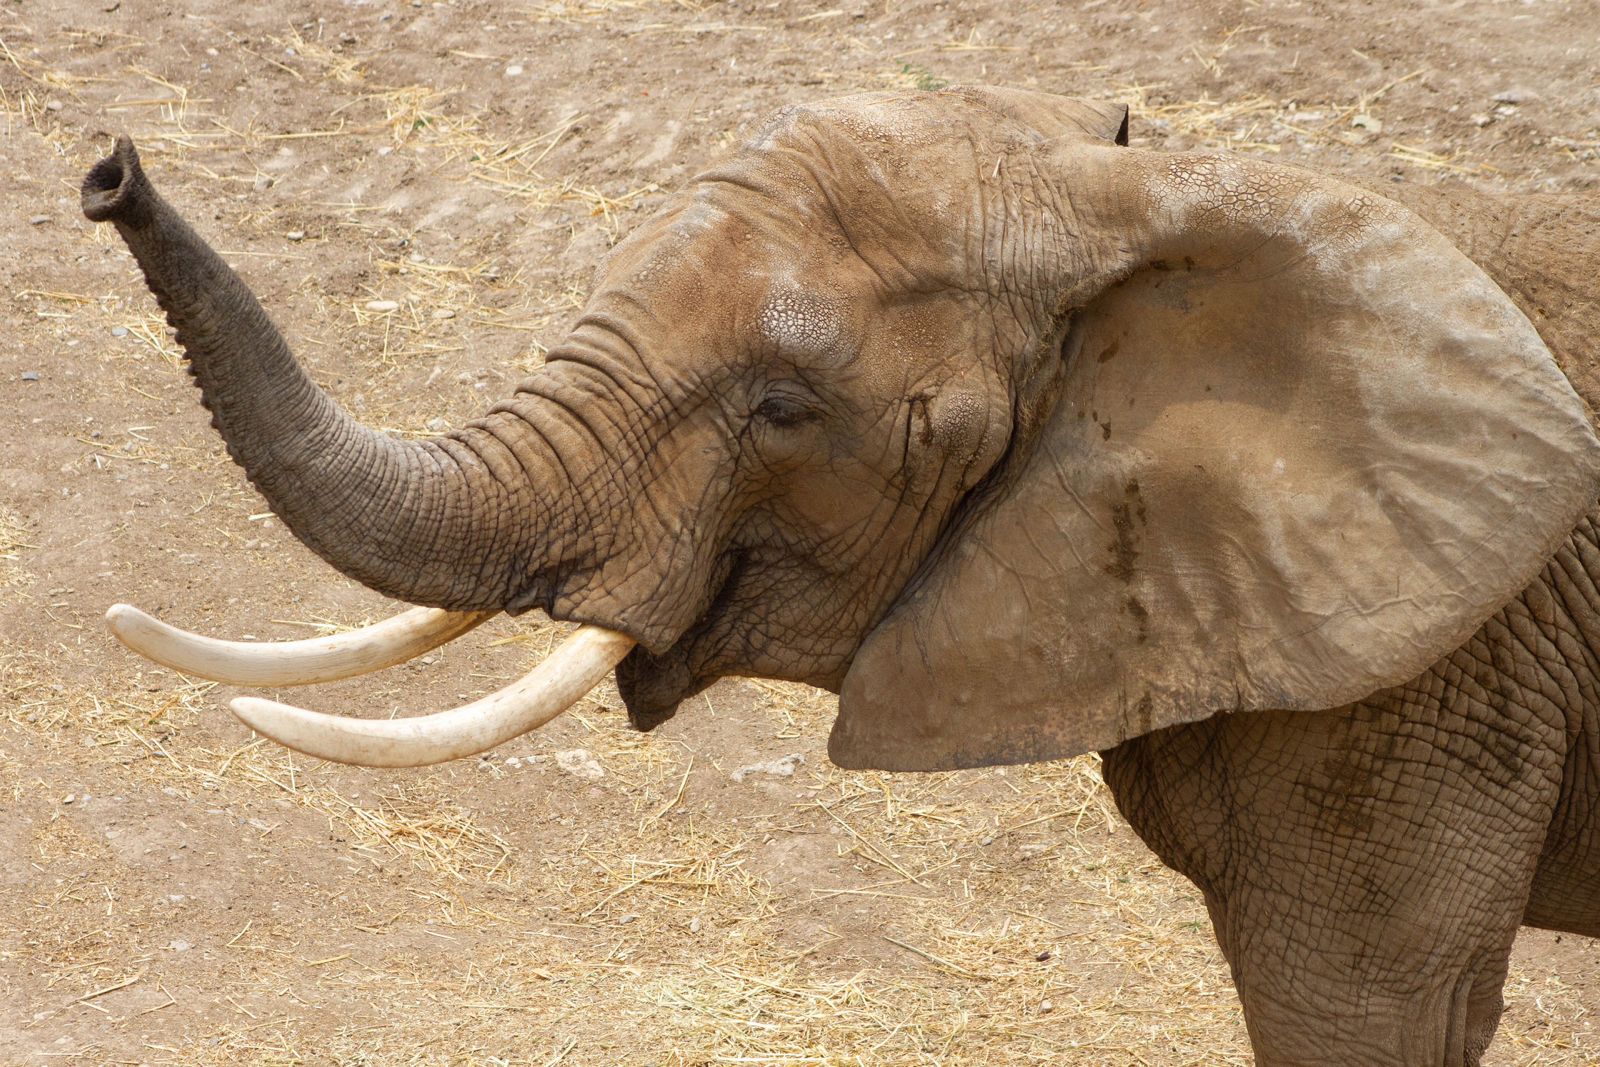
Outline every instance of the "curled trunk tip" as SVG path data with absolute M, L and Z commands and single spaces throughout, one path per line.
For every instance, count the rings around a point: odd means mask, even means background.
M 132 141 L 127 135 L 120 135 L 117 140 L 112 153 L 95 164 L 85 177 L 81 189 L 81 206 L 86 217 L 95 222 L 109 221 L 137 225 L 142 214 L 147 214 L 149 187 L 144 175 L 138 154 Z

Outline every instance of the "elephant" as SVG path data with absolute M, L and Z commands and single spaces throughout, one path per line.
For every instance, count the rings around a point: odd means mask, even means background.
M 582 626 L 531 676 L 466 708 L 387 721 L 331 716 L 245 696 L 233 710 L 260 732 L 314 755 L 368 765 L 414 765 L 479 751 L 551 718 L 613 670 L 632 724 L 648 731 L 717 678 L 738 674 L 806 682 L 840 694 L 827 751 L 841 767 L 933 772 L 1104 753 L 1104 779 L 1135 832 L 1203 893 L 1261 1065 L 1478 1065 L 1497 1025 L 1510 945 L 1521 923 L 1600 937 L 1600 445 L 1594 421 L 1600 201 L 1417 189 L 1413 208 L 1347 182 L 1245 156 L 1129 148 L 1126 107 L 1001 87 L 858 94 L 781 110 L 746 144 L 687 184 L 606 256 L 580 318 L 537 370 L 479 420 L 437 437 L 403 441 L 360 426 L 305 374 L 248 288 L 153 189 L 126 137 L 84 179 L 86 216 L 116 225 L 169 320 L 228 451 L 293 534 L 345 575 L 416 608 L 363 632 L 279 646 L 225 642 L 182 632 L 122 604 L 108 614 L 117 636 L 161 663 L 239 684 L 298 684 L 373 670 L 433 647 L 495 614 L 539 610 Z

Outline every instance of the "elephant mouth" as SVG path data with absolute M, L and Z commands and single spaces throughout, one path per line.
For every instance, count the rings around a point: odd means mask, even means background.
M 718 570 L 722 575 L 704 613 L 670 646 L 657 654 L 638 644 L 616 667 L 616 682 L 631 724 L 640 731 L 650 731 L 674 716 L 681 703 L 711 685 L 722 673 L 707 670 L 707 652 L 716 635 L 723 632 L 741 584 L 748 578 L 754 556 L 750 549 L 736 548 L 725 554 Z
M 682 702 L 706 687 L 712 681 L 699 682 L 689 664 L 689 657 L 676 647 L 657 657 L 637 645 L 616 667 L 616 682 L 631 724 L 639 731 L 650 731 L 674 716 Z

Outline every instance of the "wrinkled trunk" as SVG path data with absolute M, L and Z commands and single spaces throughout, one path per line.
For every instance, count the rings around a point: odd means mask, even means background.
M 249 289 L 149 185 L 130 140 L 121 138 L 112 156 L 95 165 L 83 184 L 83 209 L 91 220 L 113 222 L 133 253 L 188 357 L 190 369 L 232 456 L 294 534 L 340 571 L 387 595 L 411 602 L 459 610 L 496 610 L 519 598 L 525 608 L 550 535 L 540 517 L 570 509 L 556 458 L 520 414 L 502 411 L 449 436 L 411 443 L 374 432 L 351 419 L 305 374 Z

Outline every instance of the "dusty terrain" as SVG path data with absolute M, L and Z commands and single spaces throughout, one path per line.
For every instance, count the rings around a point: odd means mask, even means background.
M 831 698 L 800 687 L 727 681 L 650 737 L 628 731 L 613 693 L 597 693 L 573 716 L 490 755 L 422 772 L 364 772 L 291 756 L 256 740 L 225 713 L 226 690 L 144 664 L 109 641 L 98 618 L 124 598 L 209 634 L 287 639 L 383 617 L 395 607 L 332 574 L 269 516 L 210 432 L 157 313 L 114 233 L 81 219 L 75 187 L 117 131 L 132 132 L 158 185 L 252 282 L 317 378 L 370 424 L 417 435 L 475 416 L 538 360 L 576 312 L 597 256 L 664 197 L 779 105 L 855 89 L 986 81 L 1130 101 L 1136 145 L 1229 147 L 1380 183 L 1461 179 L 1507 189 L 1580 189 L 1600 180 L 1600 5 L 1474 0 L 1416 9 L 1354 0 L 1036 3 L 841 0 L 840 5 L 676 0 L 223 3 L 216 0 L 9 0 L 0 9 L 0 152 L 5 242 L 0 349 L 0 1064 L 350 1064 L 1248 1064 L 1242 1018 L 1195 892 L 1153 860 L 1111 809 L 1094 761 L 938 776 L 839 773 L 823 755 Z M 1518 945 L 1494 1065 L 1600 1063 L 1600 944 L 1527 930 Z M 496 688 L 541 655 L 559 629 L 534 617 L 497 623 L 418 663 L 301 696 L 323 709 L 427 710 Z M 791 755 L 792 774 L 734 772 Z

